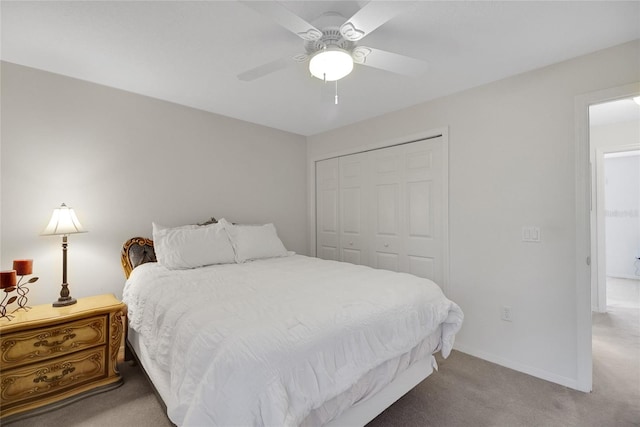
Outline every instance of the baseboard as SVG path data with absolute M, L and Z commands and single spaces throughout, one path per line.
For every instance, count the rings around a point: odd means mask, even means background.
M 454 349 L 461 352 L 513 370 L 520 372 L 579 391 L 588 392 L 590 390 L 585 390 L 579 387 L 578 381 L 575 379 L 566 377 L 533 367 L 492 354 L 474 349 L 463 344 L 455 343 Z

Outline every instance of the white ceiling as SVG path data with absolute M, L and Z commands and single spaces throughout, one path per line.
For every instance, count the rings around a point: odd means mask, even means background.
M 333 105 L 334 86 L 310 77 L 306 65 L 292 62 L 289 67 L 254 81 L 238 81 L 237 74 L 275 59 L 303 52 L 303 41 L 253 9 L 233 1 L 162 2 L 152 1 L 57 2 L 1 1 L 1 59 L 113 87 L 304 135 L 312 135 L 591 52 L 640 38 L 640 2 L 598 1 L 537 2 L 453 1 L 447 2 L 419 1 L 408 11 L 390 20 L 362 40 L 361 44 L 429 61 L 429 71 L 418 77 L 408 77 L 357 65 L 351 74 L 339 82 L 340 104 Z M 323 12 L 334 11 L 348 18 L 367 2 L 347 1 L 290 1 L 281 3 L 312 24 Z

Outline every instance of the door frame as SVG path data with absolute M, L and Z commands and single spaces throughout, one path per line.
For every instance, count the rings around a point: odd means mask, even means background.
M 443 283 L 438 283 L 443 291 L 448 294 L 447 290 L 449 283 L 449 184 L 449 127 L 441 127 L 418 133 L 406 135 L 391 139 L 356 146 L 340 150 L 308 157 L 307 167 L 308 175 L 308 230 L 309 252 L 310 256 L 316 256 L 316 162 L 332 158 L 338 157 L 415 142 L 426 139 L 441 137 L 443 146 L 442 158 L 443 162 L 443 210 L 442 214 L 443 220 L 443 227 L 442 231 L 443 239 Z
M 575 261 L 576 281 L 575 285 L 576 321 L 576 356 L 577 362 L 576 389 L 587 392 L 592 391 L 593 370 L 592 347 L 592 304 L 591 297 L 592 291 L 591 270 L 590 266 L 592 257 L 591 214 L 592 203 L 591 196 L 592 187 L 591 182 L 591 174 L 589 132 L 589 106 L 591 105 L 640 95 L 640 82 L 634 83 L 580 95 L 574 98 L 575 136 L 574 148 L 575 186 Z

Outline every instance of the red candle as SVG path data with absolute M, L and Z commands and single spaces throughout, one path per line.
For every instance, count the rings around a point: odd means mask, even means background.
M 20 259 L 13 261 L 13 269 L 16 270 L 16 274 L 21 276 L 28 275 L 32 274 L 33 266 L 33 259 Z
M 3 289 L 7 288 L 14 287 L 16 286 L 17 278 L 16 271 L 14 270 L 10 270 L 6 271 L 0 271 L 0 288 Z

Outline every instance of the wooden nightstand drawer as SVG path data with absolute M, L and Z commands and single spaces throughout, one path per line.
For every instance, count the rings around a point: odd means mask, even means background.
M 71 351 L 77 351 L 106 343 L 107 338 L 106 334 L 107 328 L 107 316 L 103 315 L 58 325 L 53 327 L 9 334 L 0 338 L 0 359 L 2 371 L 31 363 L 45 360 L 65 354 Z
M 43 411 L 69 403 L 79 398 L 118 387 L 122 382 L 117 365 L 117 357 L 123 335 L 126 307 L 112 295 L 100 295 L 78 299 L 76 304 L 62 307 L 54 307 L 50 304 L 36 305 L 30 310 L 17 312 L 11 321 L 0 322 L 0 425 L 13 421 L 34 412 Z
M 43 398 L 49 395 L 62 393 L 67 389 L 75 388 L 85 383 L 107 376 L 107 360 L 106 349 L 104 346 L 75 353 L 28 366 L 7 371 L 3 373 L 0 394 L 2 402 L 3 410 L 7 410 L 16 405 Z

